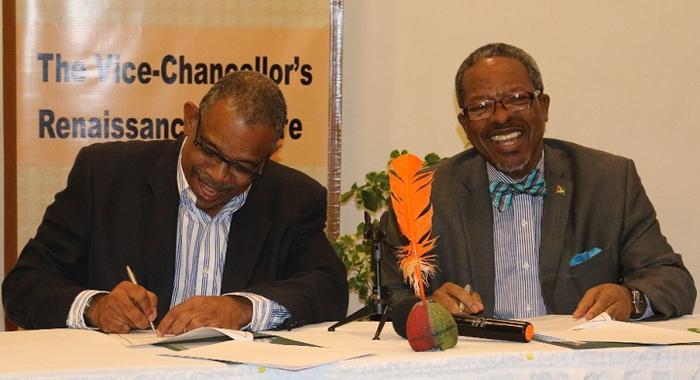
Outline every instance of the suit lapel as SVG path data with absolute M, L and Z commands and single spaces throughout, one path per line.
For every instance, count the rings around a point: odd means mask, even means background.
M 146 281 L 143 285 L 158 295 L 158 314 L 160 318 L 169 310 L 172 295 L 175 264 L 179 196 L 177 189 L 177 165 L 182 139 L 173 142 L 167 146 L 148 178 L 150 193 L 146 193 L 140 200 L 141 220 L 142 226 L 146 267 Z
M 465 179 L 459 197 L 460 213 L 465 237 L 468 246 L 467 253 L 470 266 L 469 270 L 471 279 L 471 286 L 482 294 L 482 298 L 484 302 L 484 312 L 488 315 L 492 315 L 494 309 L 495 291 L 493 286 L 495 278 L 493 237 L 493 219 L 490 195 L 488 189 L 488 178 L 486 172 L 485 162 L 481 156 L 476 156 L 464 163 L 464 171 L 461 175 Z
M 233 214 L 229 233 L 226 256 L 221 288 L 222 293 L 244 290 L 248 285 L 256 264 L 262 252 L 263 245 L 271 228 L 271 222 L 262 209 L 266 202 L 260 198 L 262 192 L 261 187 L 265 185 L 261 182 L 254 184 L 243 207 Z
M 562 152 L 552 149 L 545 145 L 545 163 L 547 194 L 544 199 L 543 213 L 541 225 L 541 238 L 539 258 L 539 271 L 543 297 L 546 305 L 553 305 L 553 291 L 561 260 L 564 238 L 574 190 L 572 182 L 566 173 L 565 158 Z

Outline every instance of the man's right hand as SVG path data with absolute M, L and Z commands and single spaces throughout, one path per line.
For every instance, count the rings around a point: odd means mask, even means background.
M 157 296 L 139 285 L 135 285 L 128 281 L 122 281 L 107 294 L 99 294 L 95 296 L 85 313 L 86 322 L 93 327 L 98 327 L 102 332 L 126 333 L 133 329 L 149 329 L 149 321 L 155 320 L 157 313 Z
M 446 282 L 438 289 L 433 293 L 431 298 L 439 303 L 452 313 L 459 313 L 474 314 L 483 311 L 483 304 L 480 295 L 475 292 L 468 292 L 462 287 L 454 283 Z M 463 308 L 459 306 L 464 305 Z

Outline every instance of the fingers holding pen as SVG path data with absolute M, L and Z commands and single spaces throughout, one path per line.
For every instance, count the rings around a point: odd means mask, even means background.
M 468 284 L 463 288 L 465 293 L 461 293 L 462 295 L 466 294 L 467 296 L 462 296 L 460 299 L 460 303 L 459 312 L 463 313 L 474 314 L 482 312 L 484 308 L 483 306 L 483 302 L 479 293 L 475 292 L 470 288 L 472 287 Z
M 483 311 L 483 303 L 479 294 L 454 283 L 448 282 L 445 283 L 433 293 L 432 298 L 444 306 L 449 311 L 452 313 L 461 313 L 474 314 Z
M 154 321 L 157 316 L 157 296 L 153 293 L 147 290 L 140 285 L 136 285 L 136 289 L 128 293 L 132 305 L 134 305 L 138 308 L 141 315 L 146 317 L 148 321 Z
M 155 319 L 156 315 L 157 296 L 140 286 L 127 281 L 123 281 L 118 284 L 107 294 L 95 296 L 91 305 L 86 312 L 87 322 L 105 332 L 112 332 L 125 333 L 133 329 L 144 329 L 149 327 L 149 321 Z
M 131 328 L 145 329 L 149 327 L 149 318 L 152 313 L 150 301 L 152 299 L 147 295 L 148 291 L 142 287 L 127 281 L 123 281 L 112 290 L 110 296 L 114 296 L 115 305 L 118 310 L 124 317 L 128 321 Z

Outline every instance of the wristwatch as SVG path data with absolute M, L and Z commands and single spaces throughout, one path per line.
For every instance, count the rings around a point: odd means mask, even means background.
M 637 289 L 633 288 L 629 288 L 632 298 L 632 312 L 629 319 L 637 319 L 641 318 L 644 314 L 647 308 L 647 304 L 646 299 L 644 293 Z

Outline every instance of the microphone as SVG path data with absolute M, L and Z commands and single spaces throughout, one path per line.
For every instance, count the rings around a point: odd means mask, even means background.
M 507 320 L 474 316 L 462 313 L 453 314 L 457 327 L 459 336 L 504 340 L 518 342 L 529 342 L 534 336 L 534 328 L 531 323 L 525 321 Z M 410 298 L 402 301 L 392 307 L 392 324 L 396 333 L 406 339 L 406 327 L 408 316 L 412 308 L 419 300 L 414 298 Z

